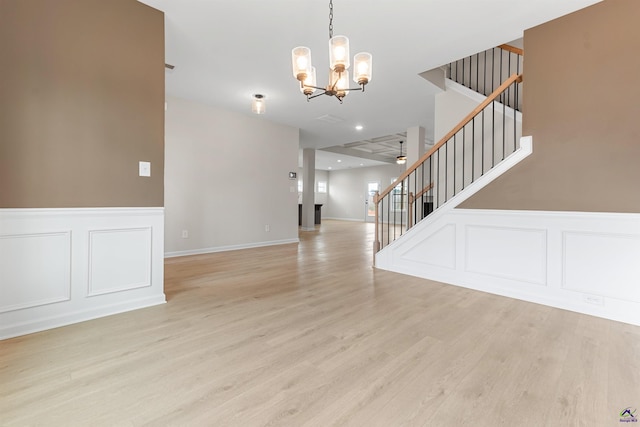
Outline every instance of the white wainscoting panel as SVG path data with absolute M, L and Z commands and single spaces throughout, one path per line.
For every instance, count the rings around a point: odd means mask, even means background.
M 472 225 L 465 227 L 465 267 L 466 272 L 484 274 L 490 276 L 500 277 L 542 285 L 546 285 L 546 230 Z
M 455 269 L 456 265 L 456 251 L 455 247 L 456 237 L 456 228 L 455 224 L 446 224 L 421 239 L 417 240 L 415 244 L 406 248 L 398 257 L 402 260 L 420 264 L 429 265 L 451 269 Z
M 449 209 L 419 223 L 399 239 L 386 247 L 376 255 L 376 267 L 470 288 L 633 324 L 640 325 L 640 214 Z M 455 268 L 443 268 L 430 262 L 430 258 L 423 255 L 423 251 L 438 252 L 455 250 Z M 456 232 L 438 233 L 444 227 L 454 227 Z
M 163 290 L 164 246 L 164 208 L 83 208 L 79 209 L 0 209 L 0 339 L 7 338 L 166 302 Z
M 151 286 L 151 263 L 152 250 L 151 244 L 152 230 L 149 226 L 145 228 L 117 229 L 113 230 L 90 230 L 89 235 L 89 269 L 88 292 L 90 296 L 122 291 L 143 287 Z
M 565 289 L 614 298 L 621 298 L 640 303 L 640 235 L 628 234 L 620 234 L 567 231 L 563 233 L 563 278 L 562 285 Z
M 70 300 L 71 296 L 71 231 L 61 232 L 6 235 L 0 235 L 0 313 Z

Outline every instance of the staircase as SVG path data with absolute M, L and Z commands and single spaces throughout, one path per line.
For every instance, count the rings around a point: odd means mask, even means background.
M 376 225 L 374 244 L 374 265 L 377 253 L 407 233 L 418 223 L 456 206 L 527 155 L 532 147 L 521 147 L 521 122 L 522 50 L 508 45 L 503 45 L 454 62 L 443 67 L 447 78 L 487 97 L 416 162 L 412 165 L 390 186 L 374 196 Z

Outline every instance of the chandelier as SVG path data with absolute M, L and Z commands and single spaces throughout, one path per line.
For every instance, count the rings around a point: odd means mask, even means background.
M 353 80 L 360 86 L 355 88 L 349 88 L 349 69 L 350 65 L 349 42 L 348 37 L 340 35 L 333 37 L 333 0 L 329 0 L 329 57 L 330 61 L 329 84 L 325 87 L 317 87 L 316 82 L 316 69 L 312 65 L 310 48 L 301 46 L 292 49 L 293 76 L 300 82 L 300 90 L 307 97 L 307 101 L 322 95 L 334 96 L 342 103 L 344 97 L 351 91 L 364 91 L 365 85 L 371 81 L 372 67 L 372 54 L 365 52 L 357 53 L 353 58 L 354 66 L 354 73 Z M 320 93 L 314 95 L 315 90 L 320 90 Z

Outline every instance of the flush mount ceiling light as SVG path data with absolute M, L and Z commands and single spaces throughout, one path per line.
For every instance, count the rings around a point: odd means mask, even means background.
M 292 49 L 293 76 L 300 82 L 300 90 L 306 96 L 308 101 L 321 95 L 335 96 L 342 103 L 344 97 L 351 91 L 364 91 L 365 85 L 371 81 L 372 65 L 372 54 L 365 52 L 357 53 L 353 59 L 355 69 L 353 79 L 360 87 L 354 88 L 349 88 L 349 69 L 350 65 L 349 50 L 349 39 L 343 35 L 333 36 L 333 1 L 329 0 L 329 52 L 330 62 L 329 83 L 325 88 L 316 86 L 316 69 L 312 65 L 310 48 L 301 46 Z M 323 92 L 313 95 L 316 89 Z
M 400 141 L 400 155 L 396 157 L 396 163 L 399 164 L 405 164 L 407 160 L 407 158 L 402 152 L 402 147 L 403 141 Z
M 264 114 L 266 110 L 265 98 L 266 98 L 264 95 L 260 94 L 255 94 L 253 95 L 252 106 L 252 112 L 256 114 Z

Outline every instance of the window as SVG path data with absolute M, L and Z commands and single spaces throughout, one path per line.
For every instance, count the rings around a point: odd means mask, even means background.
M 370 195 L 372 195 L 379 191 L 379 183 L 375 182 L 370 182 L 369 181 L 367 190 Z
M 317 192 L 320 193 L 327 193 L 327 183 L 324 181 L 319 181 L 317 184 Z

